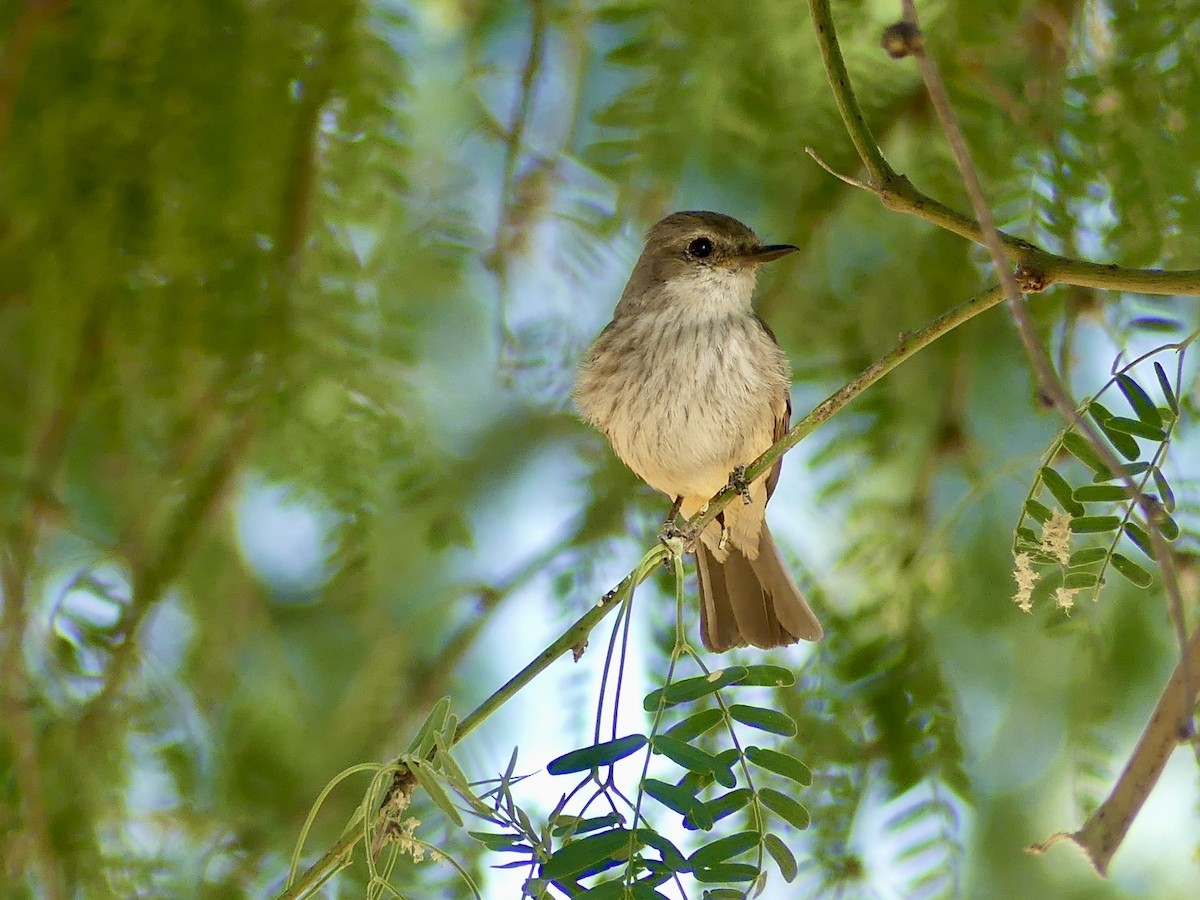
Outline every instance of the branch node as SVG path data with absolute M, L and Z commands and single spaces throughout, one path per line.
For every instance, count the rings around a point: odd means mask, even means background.
M 1043 270 L 1030 265 L 1020 264 L 1014 271 L 1014 279 L 1023 294 L 1043 292 L 1052 282 L 1052 278 Z
M 924 35 L 918 26 L 911 22 L 901 21 L 895 23 L 884 30 L 881 40 L 881 47 L 894 59 L 899 59 L 920 53 L 924 50 Z

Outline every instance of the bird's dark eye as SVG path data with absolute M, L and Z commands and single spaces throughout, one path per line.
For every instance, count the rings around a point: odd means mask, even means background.
M 699 237 L 690 242 L 687 249 L 690 255 L 694 257 L 704 258 L 710 256 L 714 249 L 712 241 L 706 237 Z

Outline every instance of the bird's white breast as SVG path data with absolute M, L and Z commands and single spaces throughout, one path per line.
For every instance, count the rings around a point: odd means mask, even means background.
M 751 273 L 705 270 L 713 276 L 705 283 L 687 282 L 663 286 L 669 294 L 662 302 L 617 319 L 597 344 L 581 375 L 576 396 L 582 413 L 608 435 L 617 454 L 645 481 L 665 494 L 707 498 L 722 487 L 734 467 L 749 463 L 772 443 L 776 418 L 783 413 L 790 381 L 785 356 L 749 309 L 754 280 Z

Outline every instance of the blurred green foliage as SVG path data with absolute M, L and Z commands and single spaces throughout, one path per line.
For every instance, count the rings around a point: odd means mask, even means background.
M 673 208 L 719 208 L 804 249 L 764 280 L 758 304 L 793 360 L 801 414 L 897 341 L 986 284 L 981 251 L 832 178 L 803 153 L 810 145 L 835 169 L 853 174 L 857 161 L 833 106 L 805 4 L 751 0 L 733 5 L 651 0 L 185 2 L 28 0 L 0 5 L 0 602 L 0 886 L 7 897 L 232 897 L 276 894 L 309 803 L 344 766 L 391 758 L 443 693 L 461 715 L 523 664 L 503 636 L 559 627 L 592 602 L 652 538 L 661 507 L 566 410 L 570 368 L 613 305 L 642 227 Z M 1192 836 L 1145 854 L 1170 828 L 1149 826 L 1102 884 L 1066 848 L 1034 859 L 1022 847 L 1075 826 L 1106 791 L 1168 674 L 1176 652 L 1158 584 L 1143 592 L 1117 580 L 1069 619 L 1044 601 L 1026 618 L 1011 605 L 1011 530 L 1059 422 L 1037 402 L 1025 358 L 999 309 L 923 351 L 791 454 L 773 516 L 819 599 L 830 637 L 804 661 L 798 685 L 777 699 L 801 727 L 789 750 L 813 768 L 812 828 L 792 844 L 809 891 L 855 896 L 1190 897 Z M 1017 0 L 990 4 L 921 3 L 924 25 L 1003 227 L 1061 253 L 1136 266 L 1200 266 L 1200 3 Z M 899 3 L 834 2 L 851 80 L 892 165 L 932 196 L 965 208 L 964 194 L 911 64 L 889 60 L 877 46 Z M 1098 389 L 1115 358 L 1178 339 L 1197 326 L 1196 298 L 1147 298 L 1056 287 L 1032 301 L 1040 330 L 1079 396 Z M 510 748 L 563 717 L 570 747 L 584 745 L 591 686 L 552 671 L 531 720 L 514 707 L 465 766 L 473 778 L 496 777 Z M 283 486 L 297 516 L 319 514 L 320 541 L 291 548 L 321 575 L 298 587 L 269 576 L 245 538 L 266 528 L 243 503 L 263 484 Z M 1197 544 L 1196 364 L 1185 367 L 1175 453 L 1165 467 L 1177 494 L 1182 582 L 1194 598 Z M 410 896 L 465 896 L 450 869 L 404 862 L 398 876 Z M 310 851 L 330 845 L 359 798 L 337 791 L 308 839 Z M 423 836 L 480 873 L 490 861 L 471 839 L 433 824 Z M 1195 831 L 1194 788 L 1153 807 Z M 634 611 L 663 634 L 670 610 L 645 588 Z M 1153 334 L 1130 324 L 1150 313 L 1182 327 Z M 340 897 L 362 894 L 362 872 L 340 875 Z M 658 675 L 666 660 L 647 645 L 645 667 Z M 265 534 L 286 551 L 291 531 Z

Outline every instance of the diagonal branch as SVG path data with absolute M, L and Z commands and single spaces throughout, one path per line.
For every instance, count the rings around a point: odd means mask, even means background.
M 1185 694 L 1195 695 L 1200 689 L 1200 680 L 1193 666 L 1190 685 L 1185 685 L 1184 658 L 1200 658 L 1200 628 L 1196 628 L 1188 644 L 1188 652 L 1175 668 L 1124 770 L 1108 797 L 1092 814 L 1077 832 L 1060 833 L 1028 849 L 1034 853 L 1042 853 L 1063 839 L 1069 839 L 1080 847 L 1101 875 L 1106 875 L 1110 861 L 1122 842 L 1129 828 L 1165 767 L 1172 752 L 1184 740 L 1190 727 L 1193 707 L 1184 703 Z
M 782 455 L 891 371 L 955 328 L 1000 303 L 1004 296 L 998 287 L 992 289 L 958 306 L 919 330 L 902 334 L 895 347 L 798 421 L 786 435 L 746 469 L 746 479 L 752 481 L 764 474 Z M 565 630 L 561 636 L 460 722 L 452 746 L 456 745 L 555 661 L 583 644 L 594 627 L 625 600 L 669 555 L 670 549 L 660 544 L 649 552 L 626 578 Z M 345 864 L 346 857 L 363 838 L 364 828 L 361 824 L 341 838 L 280 894 L 278 900 L 292 900 L 303 896 L 330 877 Z M 738 494 L 735 488 L 726 488 L 710 501 L 705 511 L 686 522 L 684 532 L 695 536 Z

